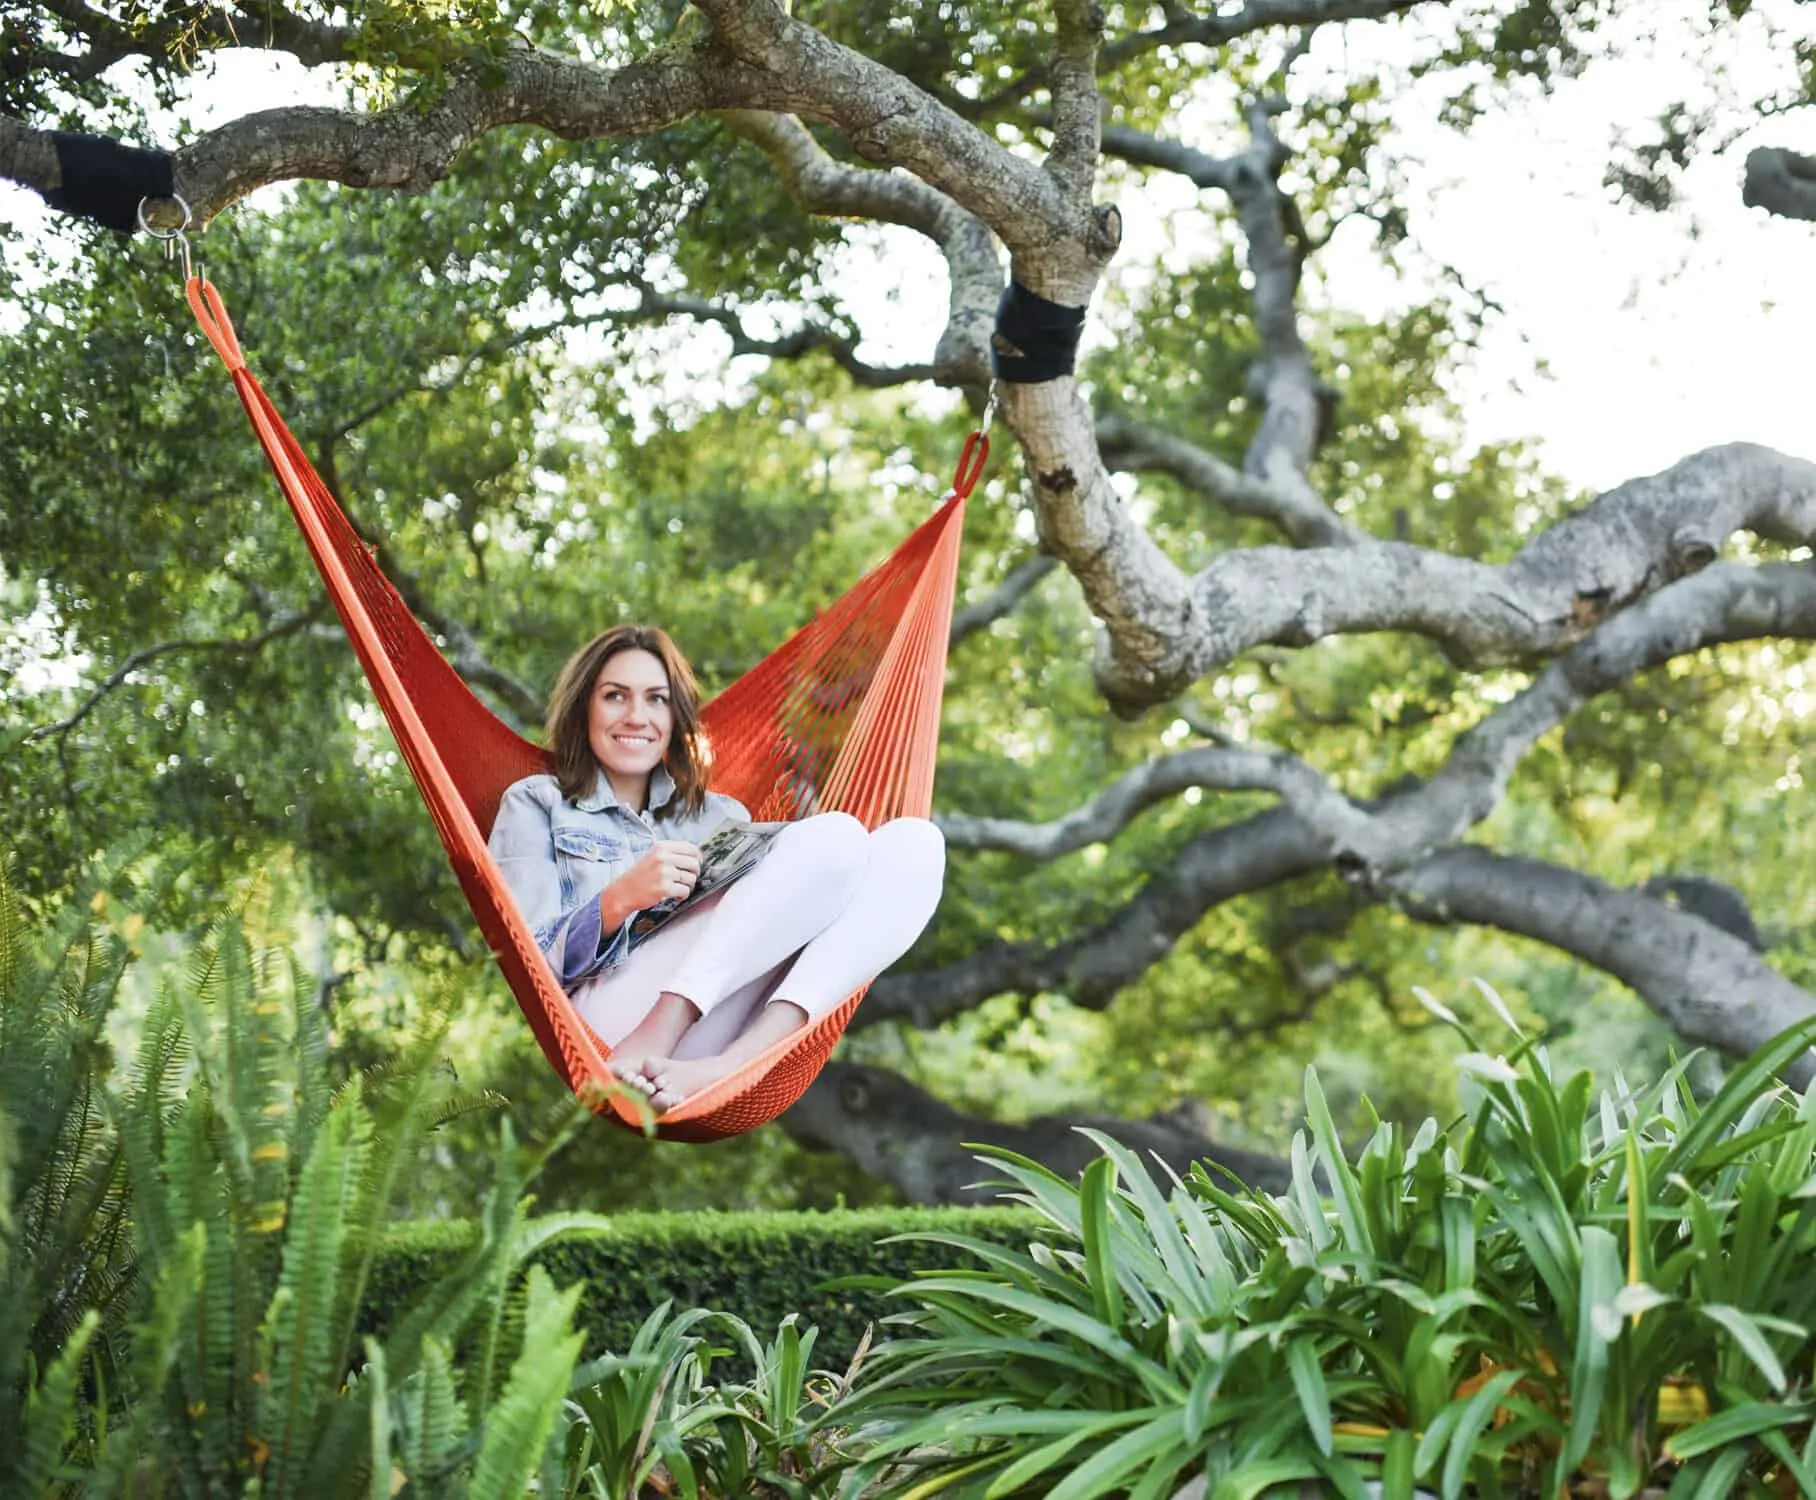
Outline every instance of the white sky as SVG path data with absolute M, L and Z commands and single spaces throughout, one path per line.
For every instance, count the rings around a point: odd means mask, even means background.
M 1573 483 L 1598 489 L 1659 468 L 1714 442 L 1747 439 L 1816 458 L 1809 333 L 1816 325 L 1816 226 L 1775 219 L 1740 203 L 1741 164 L 1748 146 L 1763 142 L 1816 153 L 1816 109 L 1768 122 L 1725 153 L 1696 159 L 1681 209 L 1661 217 L 1614 203 L 1601 182 L 1616 141 L 1648 137 L 1656 114 L 1673 101 L 1708 97 L 1706 44 L 1692 18 L 1707 13 L 1707 0 L 1650 0 L 1643 25 L 1630 22 L 1617 57 L 1555 93 L 1480 122 L 1465 139 L 1435 127 L 1420 99 L 1399 110 L 1394 144 L 1407 161 L 1413 237 L 1431 255 L 1452 264 L 1505 307 L 1460 383 L 1474 441 L 1535 437 L 1549 465 Z M 913 245 L 849 278 L 850 305 L 862 311 L 869 358 L 925 359 L 930 306 L 944 307 L 943 275 L 930 249 Z M 281 59 L 227 53 L 194 95 L 202 123 L 315 91 L 306 75 Z M 1358 235 L 1344 233 L 1316 259 L 1316 272 L 1331 303 L 1385 318 L 1420 291 L 1385 275 Z M 1125 265 L 1136 266 L 1162 239 L 1183 240 L 1196 213 L 1176 183 L 1142 199 L 1125 197 Z M 1711 54 L 1742 99 L 1762 95 L 1791 74 L 1792 59 L 1771 53 L 1756 35 Z M 1329 29 L 1304 66 L 1356 69 L 1392 34 L 1379 27 Z M 0 183 L 0 217 L 27 229 L 44 218 L 36 196 Z M 1816 8 L 1791 0 L 1759 0 L 1759 11 L 1816 32 Z M 682 359 L 689 379 L 707 372 L 692 359 Z

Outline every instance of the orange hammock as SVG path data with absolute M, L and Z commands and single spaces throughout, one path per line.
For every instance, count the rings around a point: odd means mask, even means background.
M 967 440 L 950 496 L 891 556 L 824 612 L 705 707 L 702 718 L 712 754 L 712 787 L 743 802 L 758 820 L 790 819 L 825 810 L 846 810 L 873 828 L 896 816 L 928 816 L 963 509 L 988 452 L 980 431 Z M 602 1115 L 642 1129 L 643 1111 L 611 1078 L 608 1048 L 577 1014 L 534 941 L 487 850 L 486 838 L 503 792 L 513 782 L 548 768 L 546 754 L 500 721 L 456 674 L 392 587 L 246 366 L 226 311 L 210 282 L 189 279 L 188 302 L 228 370 L 432 817 L 471 907 L 546 1056 L 566 1084 Z M 819 1022 L 791 1036 L 658 1120 L 664 1138 L 701 1142 L 736 1134 L 772 1120 L 802 1095 L 828 1057 L 861 997 L 860 990 Z

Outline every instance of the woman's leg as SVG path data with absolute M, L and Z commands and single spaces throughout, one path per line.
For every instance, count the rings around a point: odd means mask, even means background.
M 689 1034 L 676 1055 L 652 1055 L 643 1069 L 656 1088 L 655 1101 L 659 1109 L 667 1109 L 832 1009 L 905 953 L 929 922 L 939 898 L 944 873 L 944 843 L 937 827 L 923 819 L 898 819 L 870 834 L 865 870 L 838 918 L 809 941 L 776 982 L 766 1004 L 739 1033 L 713 1054 L 701 1056 L 693 1043 L 706 1024 Z
M 836 921 L 849 902 L 864 870 L 869 836 L 858 820 L 840 812 L 808 818 L 782 831 L 756 869 L 718 896 L 712 913 L 680 958 L 662 977 L 661 991 L 641 1021 L 614 1048 L 613 1065 L 621 1078 L 636 1079 L 651 1057 L 672 1055 L 697 1020 L 778 967 Z M 649 940 L 653 946 L 666 931 Z

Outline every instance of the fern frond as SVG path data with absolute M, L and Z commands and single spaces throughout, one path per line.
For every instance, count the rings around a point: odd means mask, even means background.
M 582 1289 L 577 1286 L 556 1292 L 545 1270 L 533 1266 L 528 1276 L 523 1346 L 501 1394 L 484 1418 L 484 1435 L 468 1493 L 471 1500 L 518 1500 L 541 1470 L 557 1426 L 570 1378 L 582 1344 L 582 1335 L 572 1330 L 572 1316 Z
M 391 1410 L 383 1350 L 370 1337 L 363 1342 L 367 1363 L 362 1373 L 361 1386 L 366 1398 L 370 1417 L 369 1446 L 371 1471 L 369 1493 L 370 1500 L 389 1500 L 393 1468 L 391 1448 L 392 1427 Z
M 340 1300 L 347 1213 L 356 1197 L 371 1138 L 371 1121 L 356 1090 L 331 1112 L 305 1164 L 292 1206 L 292 1220 L 285 1237 L 281 1277 L 268 1319 L 273 1333 L 272 1363 L 259 1412 L 260 1435 L 272 1448 L 263 1492 L 273 1500 L 284 1500 L 298 1492 L 317 1437 L 323 1408 L 333 1398 L 347 1367 L 347 1348 L 338 1338 L 337 1312 Z
M 447 1345 L 437 1339 L 430 1339 L 424 1344 L 419 1382 L 420 1395 L 406 1469 L 412 1480 L 433 1481 L 449 1463 L 456 1448 L 467 1433 L 465 1410 L 456 1393 L 456 1377 Z
M 70 1339 L 26 1400 L 23 1429 L 14 1440 L 9 1468 L 0 1471 L 0 1500 L 39 1500 L 48 1490 L 74 1433 L 83 1362 L 100 1321 L 98 1314 L 90 1313 L 83 1318 Z
M 316 1002 L 314 987 L 305 976 L 293 955 L 289 977 L 293 1011 L 292 1030 L 295 1061 L 296 1112 L 291 1143 L 297 1160 L 307 1160 L 317 1132 L 327 1117 L 332 1097 L 328 1031 L 322 1008 Z
M 208 1242 L 206 1225 L 197 1222 L 189 1227 L 174 1245 L 174 1253 L 159 1267 L 150 1288 L 146 1317 L 134 1330 L 131 1361 L 128 1370 L 132 1400 L 151 1404 L 161 1397 L 172 1366 L 191 1327 L 194 1302 L 203 1289 L 203 1274 Z
M 438 1338 L 452 1345 L 482 1303 L 501 1292 L 515 1263 L 510 1259 L 518 1229 L 525 1215 L 521 1199 L 522 1181 L 518 1168 L 514 1137 L 508 1118 L 501 1123 L 496 1177 L 479 1224 L 480 1236 L 450 1273 L 434 1284 L 396 1325 L 386 1342 L 395 1365 L 399 1355 L 412 1359 L 428 1338 Z

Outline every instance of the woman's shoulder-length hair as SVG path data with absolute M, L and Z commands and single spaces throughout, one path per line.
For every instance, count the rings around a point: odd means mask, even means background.
M 592 693 L 601 671 L 611 658 L 627 650 L 642 650 L 658 658 L 668 678 L 674 725 L 664 764 L 675 786 L 674 802 L 689 815 L 702 811 L 706 796 L 706 754 L 700 726 L 700 691 L 690 664 L 664 629 L 646 624 L 625 624 L 603 631 L 576 651 L 563 666 L 550 697 L 545 727 L 552 771 L 564 796 L 575 801 L 593 792 L 599 768 L 590 743 L 589 720 Z

